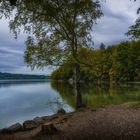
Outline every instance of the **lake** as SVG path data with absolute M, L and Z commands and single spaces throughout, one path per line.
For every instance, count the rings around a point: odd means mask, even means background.
M 33 80 L 27 81 L 20 80 L 18 81 L 7 81 L 1 80 L 0 83 L 0 128 L 6 127 L 17 122 L 21 122 L 21 123 L 26 120 L 33 119 L 34 117 L 41 116 L 51 115 L 56 113 L 58 109 L 63 108 L 68 112 L 73 112 L 76 108 L 76 102 L 78 101 L 74 92 L 73 87 L 71 84 L 61 82 L 39 81 L 41 80 L 31 81 Z M 82 94 L 80 101 L 84 105 L 85 105 L 89 107 L 100 107 L 110 105 L 114 105 L 121 104 L 127 102 L 129 102 L 140 101 L 140 84 L 137 83 L 133 84 L 123 84 L 117 85 L 101 84 L 85 83 L 81 83 L 80 88 L 81 86 L 81 96 Z

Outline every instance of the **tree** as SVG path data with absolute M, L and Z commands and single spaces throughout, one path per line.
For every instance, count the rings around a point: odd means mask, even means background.
M 103 43 L 101 43 L 100 48 L 101 50 L 105 50 L 105 44 Z
M 62 1 L 54 0 L 50 0 L 46 1 L 42 0 L 41 1 L 35 0 L 26 0 L 22 1 L 18 0 L 16 2 L 16 7 L 11 10 L 9 6 L 4 8 L 3 4 L 8 5 L 7 1 L 2 1 L 0 8 L 5 10 L 4 12 L 8 12 L 12 13 L 12 11 L 16 9 L 16 13 L 14 19 L 15 20 L 10 21 L 10 27 L 17 37 L 17 33 L 20 31 L 20 27 L 23 27 L 25 32 L 33 33 L 34 37 L 29 36 L 26 42 L 27 48 L 25 52 L 25 60 L 29 66 L 33 67 L 41 68 L 45 66 L 52 65 L 56 65 L 64 62 L 66 56 L 72 53 L 74 63 L 77 65 L 77 61 L 76 58 L 78 47 L 83 46 L 88 46 L 90 41 L 91 41 L 90 32 L 94 23 L 96 19 L 100 17 L 102 14 L 100 7 L 99 1 L 94 2 L 91 0 L 60 0 Z M 13 1 L 10 0 L 10 4 L 15 4 L 15 0 Z
M 139 41 L 140 37 L 140 16 L 136 21 L 134 25 L 130 26 L 128 32 L 127 31 L 126 35 L 130 36 L 134 39 L 138 39 Z
M 80 65 L 80 80 L 87 81 L 101 82 L 106 81 L 111 82 L 130 81 L 139 81 L 140 79 L 140 41 L 125 41 L 127 42 L 122 42 L 116 45 L 111 46 L 107 47 L 103 50 L 99 49 L 94 50 L 89 48 L 85 48 L 83 47 L 78 50 L 78 58 L 83 61 L 82 62 L 90 64 L 94 66 L 95 67 L 85 67 L 85 65 L 81 64 Z M 70 63 L 70 57 L 67 61 L 69 61 L 67 64 L 65 64 L 57 69 L 52 73 L 52 79 L 61 80 L 59 79 L 65 80 L 69 80 L 72 76 L 73 74 L 72 69 L 72 65 L 74 64 Z
M 140 16 L 136 21 L 134 25 L 130 26 L 128 32 L 126 34 L 127 36 L 131 36 L 132 39 L 135 39 L 139 40 L 140 38 Z M 137 14 L 140 14 L 140 6 L 137 11 Z M 138 1 L 136 0 L 135 0 L 133 1 Z
M 89 46 L 92 41 L 90 32 L 97 18 L 101 18 L 102 14 L 99 1 L 87 0 L 39 0 L 13 0 L 15 1 L 9 0 L 1 0 L 0 8 L 1 9 L 1 14 L 7 17 L 14 11 L 16 13 L 14 19 L 10 21 L 10 28 L 14 33 L 16 38 L 21 29 L 19 28 L 23 27 L 25 32 L 29 33 L 33 33 L 33 35 L 28 37 L 26 42 L 27 48 L 25 52 L 25 61 L 32 69 L 36 67 L 41 68 L 51 65 L 60 65 L 65 63 L 66 58 L 70 55 L 72 56 L 72 60 L 74 64 L 73 68 L 75 88 L 77 93 L 77 83 L 79 83 L 79 61 L 77 57 L 78 48 L 82 46 Z

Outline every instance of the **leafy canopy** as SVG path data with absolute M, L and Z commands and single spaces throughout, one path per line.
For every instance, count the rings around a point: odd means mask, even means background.
M 85 48 L 83 47 L 78 50 L 78 58 L 84 62 L 94 66 L 95 67 L 85 67 L 85 65 L 80 64 L 80 79 L 86 81 L 96 81 L 100 82 L 105 81 L 112 81 L 116 82 L 125 81 L 140 81 L 140 41 L 125 41 L 127 42 L 122 42 L 118 44 L 112 46 L 108 46 L 103 49 L 102 48 L 93 50 L 95 49 Z M 64 80 L 68 80 L 72 78 L 73 74 L 73 64 L 70 60 L 72 59 L 68 58 L 67 61 L 70 61 L 66 64 L 65 64 L 57 69 L 51 74 L 51 78 L 53 79 L 60 80 L 60 79 Z
M 140 40 L 140 17 L 136 20 L 135 24 L 129 27 L 129 30 L 126 34 L 130 36 L 134 39 L 136 39 Z
M 16 38 L 22 27 L 26 33 L 33 33 L 28 38 L 26 42 L 27 48 L 25 52 L 25 60 L 29 66 L 33 67 L 41 68 L 50 65 L 56 65 L 60 64 L 65 61 L 68 55 L 73 55 L 73 57 L 76 57 L 78 47 L 85 46 L 89 46 L 92 42 L 90 33 L 92 29 L 94 23 L 96 23 L 96 19 L 102 16 L 102 13 L 100 8 L 100 4 L 98 0 L 58 0 L 19 0 L 12 2 L 8 0 L 1 0 L 0 9 L 2 10 L 0 11 L 1 15 L 5 15 L 7 17 L 13 13 L 14 13 L 14 19 L 10 21 L 10 29 L 12 30 Z
M 140 40 L 140 16 L 136 21 L 134 25 L 130 26 L 128 32 L 127 31 L 126 35 L 131 36 L 132 39 Z M 137 14 L 140 14 L 140 6 L 137 11 Z M 133 0 L 136 1 L 138 0 Z

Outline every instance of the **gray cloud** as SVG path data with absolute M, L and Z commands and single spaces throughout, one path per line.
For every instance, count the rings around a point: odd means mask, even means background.
M 4 54 L 12 54 L 15 55 L 13 54 L 17 55 L 21 55 L 19 54 L 23 55 L 24 52 L 19 50 L 12 49 L 8 47 L 5 46 L 0 48 L 0 53 L 2 54 L 6 53 Z
M 124 35 L 127 31 L 129 26 L 132 25 L 138 16 L 136 13 L 136 11 L 139 5 L 140 5 L 140 1 L 135 3 L 131 1 L 123 0 L 107 0 L 107 1 L 102 3 L 102 8 L 104 15 L 101 19 L 97 21 L 98 24 L 94 26 L 93 31 L 92 33 L 95 44 L 94 48 L 95 47 L 98 47 L 101 42 L 103 42 L 107 45 L 117 43 L 124 40 L 128 40 L 128 37 Z

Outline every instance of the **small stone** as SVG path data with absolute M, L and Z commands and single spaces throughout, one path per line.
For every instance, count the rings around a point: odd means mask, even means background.
M 1 129 L 0 133 L 8 133 L 9 132 L 7 128 L 2 128 L 4 129 Z
M 50 116 L 46 116 L 40 117 L 45 121 L 51 121 L 59 117 L 57 116 L 59 115 L 55 114 Z
M 50 120 L 48 121 L 51 121 L 58 118 L 58 116 L 59 115 L 55 114 L 51 116 L 50 115 L 48 119 Z
M 42 119 L 44 118 L 38 117 L 37 117 L 32 120 L 36 122 L 35 123 L 39 125 L 44 123 L 45 121 Z
M 22 125 L 19 123 L 17 123 L 13 125 L 7 128 L 7 129 L 9 132 L 13 132 L 22 131 Z
M 24 122 L 23 125 L 24 130 L 30 130 L 35 128 L 39 126 L 38 125 L 34 120 L 28 120 Z
M 57 114 L 65 114 L 67 112 L 63 109 L 61 109 L 57 111 Z
M 42 129 L 41 130 L 42 134 L 48 135 L 52 135 L 56 133 L 58 131 L 54 125 L 54 124 L 50 122 L 42 125 Z
M 44 121 L 47 121 L 49 118 L 49 116 L 45 116 L 41 117 Z

